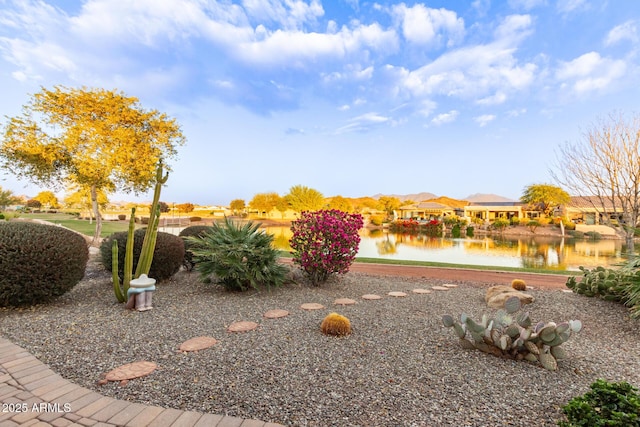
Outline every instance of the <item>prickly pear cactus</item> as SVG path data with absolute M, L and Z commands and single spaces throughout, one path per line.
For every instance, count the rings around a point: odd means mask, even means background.
M 566 352 L 560 346 L 569 339 L 572 334 L 579 332 L 582 328 L 582 323 L 578 320 L 572 320 L 557 324 L 553 322 L 539 322 L 534 324 L 531 320 L 528 313 L 519 311 L 522 307 L 518 297 L 511 297 L 505 303 L 505 308 L 497 311 L 493 318 L 483 315 L 482 320 L 478 323 L 463 313 L 458 323 L 451 314 L 442 316 L 442 322 L 445 327 L 453 327 L 462 347 L 466 349 L 477 349 L 483 352 L 506 358 L 540 363 L 543 367 L 549 370 L 557 370 L 558 365 L 557 361 L 567 357 Z

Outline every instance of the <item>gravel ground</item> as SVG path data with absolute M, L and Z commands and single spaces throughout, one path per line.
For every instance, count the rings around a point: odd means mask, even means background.
M 621 305 L 554 290 L 531 290 L 537 301 L 528 308 L 534 321 L 581 319 L 585 328 L 564 345 L 570 358 L 559 363 L 559 370 L 553 373 L 531 363 L 507 360 L 460 348 L 453 330 L 442 326 L 441 314 L 458 315 L 464 311 L 478 320 L 485 311 L 484 288 L 473 283 L 456 281 L 454 272 L 450 280 L 381 277 L 352 272 L 317 288 L 293 284 L 277 290 L 236 294 L 199 282 L 197 273 L 180 272 L 170 281 L 159 284 L 154 296 L 154 309 L 147 312 L 128 311 L 114 300 L 109 275 L 91 260 L 84 280 L 67 294 L 47 306 L 0 310 L 1 334 L 26 349 L 69 380 L 113 398 L 153 405 L 250 418 L 296 426 L 553 426 L 561 416 L 560 407 L 573 397 L 585 393 L 596 378 L 640 384 L 640 329 Z M 114 382 L 98 386 L 101 375 L 121 365 L 142 360 L 157 362 L 160 368 L 148 376 L 130 381 L 125 387 Z M 324 336 L 318 328 L 322 318 L 333 310 L 350 318 L 354 333 L 342 338 Z M 220 340 L 215 346 L 198 352 L 178 353 L 180 343 L 203 334 Z M 258 321 L 259 329 L 244 333 L 230 333 L 225 330 L 234 321 Z M 412 290 L 447 283 L 460 285 L 451 291 L 414 294 Z M 286 309 L 291 315 L 278 319 L 264 319 L 263 313 L 271 309 Z M 304 303 L 321 303 L 327 308 L 308 312 L 299 307 Z M 358 303 L 350 306 L 334 306 L 336 298 L 353 298 Z M 360 296 L 372 293 L 384 296 L 380 301 L 365 301 Z M 390 291 L 408 292 L 404 299 L 386 295 Z

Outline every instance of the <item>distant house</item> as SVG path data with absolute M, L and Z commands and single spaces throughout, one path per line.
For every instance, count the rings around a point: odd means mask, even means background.
M 509 220 L 512 218 L 522 219 L 527 217 L 528 212 L 524 212 L 524 204 L 520 202 L 471 202 L 470 204 L 464 207 L 464 216 L 470 218 L 470 219 L 475 218 L 485 221 L 493 221 L 497 219 L 505 219 Z
M 400 219 L 405 219 L 426 220 L 454 215 L 456 210 L 450 206 L 436 202 L 424 201 L 419 203 L 403 206 L 394 211 L 396 217 Z
M 607 215 L 611 220 L 618 221 L 621 219 L 621 203 L 614 204 L 612 198 L 605 198 L 601 199 L 594 196 L 572 196 L 570 202 L 561 208 L 560 213 L 567 219 L 576 223 L 588 225 L 595 225 L 605 223 Z

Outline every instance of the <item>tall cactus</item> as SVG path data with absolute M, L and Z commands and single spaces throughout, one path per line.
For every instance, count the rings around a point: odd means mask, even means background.
M 117 240 L 113 240 L 112 251 L 112 273 L 115 296 L 119 302 L 125 302 L 127 299 L 127 293 L 132 278 L 133 262 L 134 235 L 135 229 L 135 213 L 136 209 L 134 206 L 131 210 L 125 253 L 124 270 L 123 282 L 121 286 L 119 279 L 118 243 Z
M 136 278 L 143 274 L 148 274 L 151 267 L 157 236 L 160 215 L 159 202 L 162 185 L 168 180 L 168 173 L 163 175 L 163 165 L 161 160 L 157 167 L 153 201 L 150 210 L 149 223 L 143 241 L 141 254 L 137 266 L 135 274 Z
M 153 201 L 150 210 L 149 224 L 146 230 L 143 241 L 141 253 L 136 268 L 135 274 L 133 274 L 133 255 L 135 223 L 135 208 L 132 208 L 128 230 L 124 270 L 124 276 L 122 286 L 120 283 L 118 275 L 118 250 L 117 241 L 113 241 L 112 254 L 112 268 L 114 292 L 118 301 L 124 303 L 127 299 L 127 293 L 132 277 L 137 278 L 142 274 L 147 275 L 150 270 L 156 243 L 159 224 L 160 211 L 159 202 L 162 185 L 168 180 L 168 173 L 163 174 L 163 165 L 161 160 L 157 167 Z

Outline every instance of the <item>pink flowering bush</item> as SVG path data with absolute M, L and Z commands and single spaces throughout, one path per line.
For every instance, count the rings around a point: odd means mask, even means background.
M 363 220 L 361 214 L 350 214 L 337 210 L 321 210 L 312 212 L 308 211 L 302 213 L 298 220 L 293 221 L 291 228 L 293 235 L 290 241 L 294 263 L 299 265 L 313 285 L 325 282 L 331 274 L 343 274 L 347 273 L 357 253 L 360 240 L 358 231 L 363 225 Z

